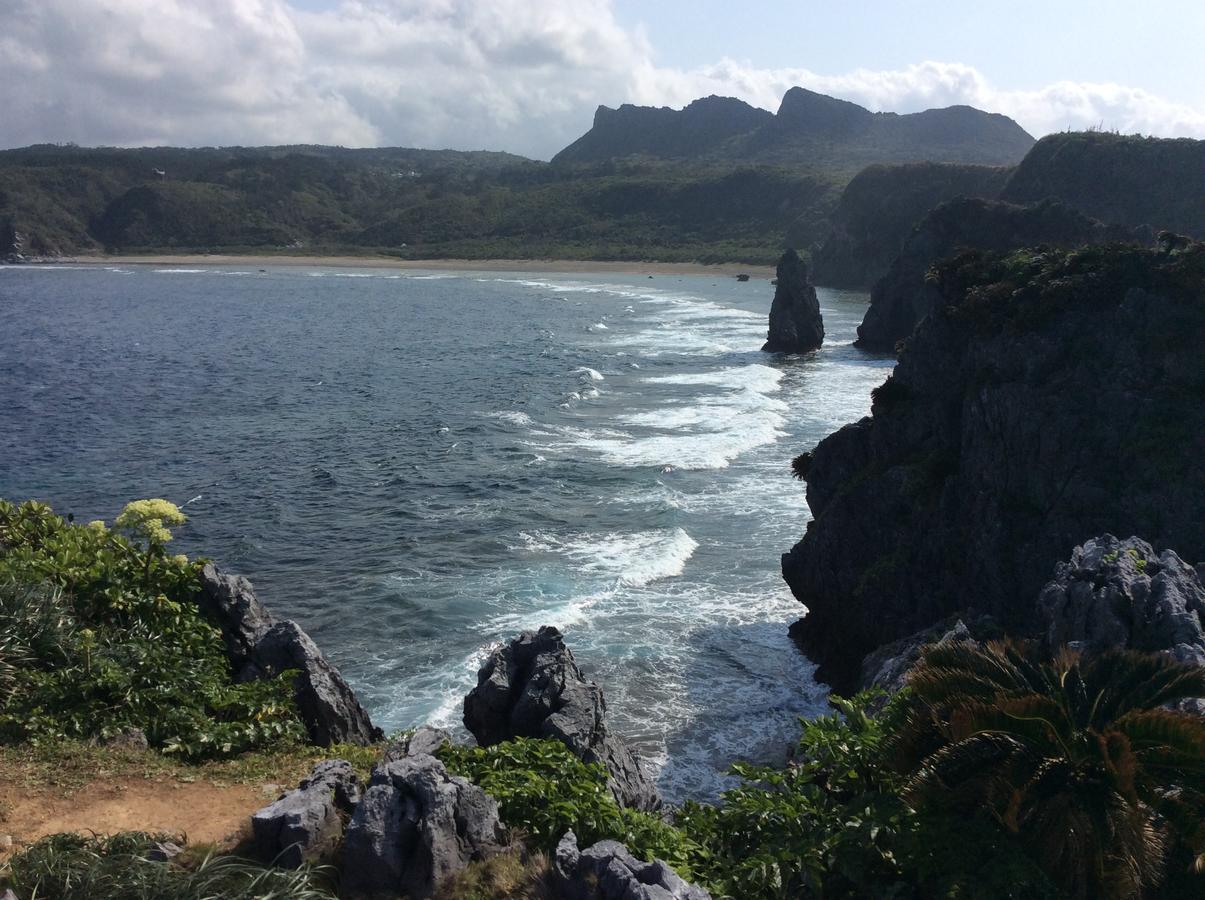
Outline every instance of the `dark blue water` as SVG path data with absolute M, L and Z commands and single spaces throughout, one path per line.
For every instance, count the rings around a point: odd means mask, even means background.
M 780 359 L 759 353 L 771 291 L 767 283 L 696 277 L 399 274 L 389 270 L 0 267 L 0 497 L 42 499 L 81 520 L 110 519 L 131 499 L 165 496 L 191 516 L 173 547 L 248 575 L 275 613 L 297 618 L 341 668 L 386 730 L 422 723 L 457 724 L 461 699 L 490 645 L 541 623 L 561 625 L 585 670 L 605 684 L 614 725 L 637 743 L 672 798 L 711 795 L 734 757 L 771 758 L 796 734 L 796 717 L 821 711 L 824 693 L 786 637 L 786 626 L 802 612 L 778 577 L 779 557 L 801 534 L 808 516 L 801 485 L 790 478 L 789 459 L 869 409 L 869 394 L 891 363 L 848 347 L 865 307 L 865 295 L 821 291 L 829 340 L 817 355 Z

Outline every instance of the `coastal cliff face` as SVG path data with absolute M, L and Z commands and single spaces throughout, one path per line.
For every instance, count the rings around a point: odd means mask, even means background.
M 1008 168 L 944 163 L 914 163 L 896 166 L 877 165 L 868 167 L 853 178 L 844 190 L 832 219 L 832 231 L 812 253 L 813 278 L 818 285 L 868 291 L 888 270 L 916 224 L 936 205 L 958 197 L 996 198 L 1013 169 Z M 787 245 L 802 246 L 792 233 L 788 232 Z
M 796 473 L 807 479 L 807 498 L 813 517 L 802 540 L 783 559 L 783 576 L 809 613 L 793 631 L 807 653 L 821 665 L 816 676 L 841 692 L 856 689 L 864 655 L 963 610 L 989 614 L 1010 634 L 1040 631 L 1034 599 L 1058 563 L 1089 536 L 1105 533 L 1142 535 L 1157 548 L 1174 548 L 1185 560 L 1205 559 L 1205 355 L 1205 244 L 1169 254 L 1130 246 L 1095 247 L 1071 252 L 968 253 L 938 267 L 932 286 L 938 303 L 906 343 L 892 377 L 875 391 L 872 416 L 842 428 L 795 462 Z
M 946 202 L 931 211 L 915 227 L 886 273 L 873 287 L 870 305 L 858 330 L 857 346 L 890 353 L 941 300 L 938 293 L 925 277 L 931 265 L 964 249 L 1002 251 L 1034 246 L 1073 247 L 1085 244 L 1139 239 L 1139 233 L 1122 226 L 1106 226 L 1061 203 L 1048 200 L 1030 207 L 971 198 L 960 198 Z

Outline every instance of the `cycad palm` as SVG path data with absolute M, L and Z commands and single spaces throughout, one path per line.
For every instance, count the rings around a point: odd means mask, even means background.
M 1072 897 L 1135 897 L 1161 882 L 1170 850 L 1188 848 L 1199 871 L 1205 849 L 1205 719 L 1169 710 L 1164 705 L 1186 698 L 1205 697 L 1205 669 L 1181 665 L 1169 657 L 1115 650 L 1083 655 L 1068 648 L 1045 658 L 1036 647 L 1003 642 L 984 645 L 956 642 L 930 648 L 910 679 L 916 705 L 895 747 L 909 776 L 908 789 L 912 802 L 986 811 L 1025 842 L 1044 869 Z

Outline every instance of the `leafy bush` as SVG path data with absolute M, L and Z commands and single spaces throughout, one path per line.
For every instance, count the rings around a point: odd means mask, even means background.
M 746 783 L 725 793 L 719 805 L 687 803 L 671 826 L 654 816 L 618 808 L 607 789 L 603 767 L 584 763 L 557 742 L 521 739 L 486 748 L 444 747 L 439 754 L 450 770 L 474 781 L 498 801 L 503 820 L 541 850 L 550 851 L 565 832 L 573 829 L 582 847 L 604 838 L 622 841 L 638 859 L 664 859 L 684 877 L 708 889 L 715 898 L 782 898 L 803 896 L 962 897 L 1003 898 L 1025 895 L 1038 898 L 1054 896 L 1044 876 L 1018 849 L 1012 839 L 988 820 L 917 813 L 902 797 L 903 779 L 885 762 L 886 742 L 903 717 L 902 700 L 893 701 L 879 717 L 867 711 L 880 700 L 869 693 L 850 701 L 832 698 L 839 713 L 804 723 L 796 762 L 783 769 L 738 765 L 733 769 Z
M 474 782 L 498 802 L 501 817 L 507 826 L 523 833 L 534 847 L 551 852 L 565 832 L 573 830 L 582 848 L 605 838 L 623 842 L 636 857 L 649 861 L 659 857 L 689 879 L 705 855 L 705 850 L 680 830 L 647 813 L 619 807 L 606 785 L 606 771 L 600 764 L 586 764 L 557 741 L 520 738 L 485 748 L 446 745 L 438 754 L 449 770 Z
M 937 817 L 919 817 L 901 796 L 902 781 L 884 762 L 884 743 L 902 716 L 900 699 L 892 701 L 878 717 L 868 712 L 879 696 L 867 692 L 851 700 L 830 698 L 840 714 L 805 721 L 796 754 L 798 761 L 782 769 L 737 765 L 734 770 L 747 782 L 725 793 L 719 806 L 687 803 L 676 823 L 710 852 L 704 874 L 719 895 L 744 898 L 781 898 L 803 896 L 962 897 L 1010 897 L 1017 888 L 1039 897 L 1048 895 L 1042 876 L 987 824 L 970 817 L 956 823 Z M 984 860 L 993 860 L 992 872 L 980 872 Z
M 218 756 L 299 740 L 304 733 L 292 701 L 291 672 L 271 680 L 234 684 L 217 628 L 204 618 L 194 600 L 199 587 L 199 564 L 162 551 L 174 515 L 164 506 L 130 506 L 122 523 L 147 538 L 146 549 L 94 522 L 84 527 L 67 523 L 42 504 L 0 502 L 0 711 L 0 741 L 106 737 L 130 728 L 143 729 L 152 745 L 191 758 Z
M 307 868 L 291 871 L 266 868 L 233 856 L 207 855 L 190 867 L 147 859 L 158 842 L 174 838 L 129 831 L 108 837 L 59 834 L 44 838 L 9 861 L 11 887 L 22 897 L 61 900 L 190 900 L 262 900 L 267 897 L 294 900 L 334 900 L 334 895 L 317 886 L 322 872 Z

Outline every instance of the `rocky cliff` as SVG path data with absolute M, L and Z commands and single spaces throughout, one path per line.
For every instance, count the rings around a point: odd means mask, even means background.
M 946 202 L 929 212 L 914 228 L 884 276 L 872 288 L 871 303 L 858 330 L 858 346 L 873 350 L 890 352 L 940 300 L 934 286 L 926 282 L 926 274 L 933 264 L 964 249 L 1003 251 L 1042 245 L 1065 248 L 1108 241 L 1149 239 L 1150 235 L 1119 226 L 1108 227 L 1059 202 L 1045 201 L 1029 207 L 971 198 L 960 198 Z
M 820 285 L 867 291 L 886 273 L 914 227 L 935 206 L 958 197 L 996 198 L 1012 170 L 1008 168 L 940 163 L 913 163 L 898 166 L 877 165 L 868 167 L 853 178 L 844 190 L 832 219 L 832 231 L 811 254 L 814 281 Z M 791 231 L 786 242 L 791 246 L 804 246 Z
M 1092 132 L 1054 134 L 1039 141 L 1019 165 L 1002 192 L 1001 199 L 1016 203 L 1029 203 L 1051 198 L 1073 205 L 1086 214 L 1107 223 L 1151 226 L 1156 230 L 1170 230 L 1201 238 L 1205 237 L 1205 140 L 1165 139 Z
M 554 162 L 591 162 L 635 155 L 645 155 L 663 158 L 693 157 L 716 151 L 727 141 L 754 131 L 773 119 L 773 114 L 733 98 L 712 96 L 693 101 L 681 110 L 624 104 L 616 109 L 604 106 L 597 108 L 591 130 L 558 153 Z
M 1058 563 L 1091 534 L 1141 534 L 1157 548 L 1175 548 L 1184 559 L 1205 559 L 1205 353 L 1205 245 L 1193 244 L 1169 253 L 1122 245 L 1067 251 L 962 254 L 934 271 L 935 308 L 906 343 L 892 377 L 874 392 L 872 416 L 838 430 L 794 463 L 804 479 L 813 517 L 802 540 L 783 559 L 783 576 L 809 612 L 794 631 L 804 650 L 821 665 L 817 677 L 843 691 L 857 687 L 862 659 L 870 651 L 965 609 L 989 614 L 1010 634 L 1041 631 L 1034 599 Z
M 592 129 L 554 157 L 553 163 L 593 163 L 640 154 L 659 158 L 783 163 L 852 174 L 869 164 L 926 160 L 999 165 L 1018 163 L 1035 141 L 1011 119 L 962 105 L 903 115 L 888 112 L 874 113 L 853 103 L 796 87 L 787 91 L 775 115 L 729 98 L 708 97 L 679 110 L 624 105 L 618 109 L 598 108 Z

